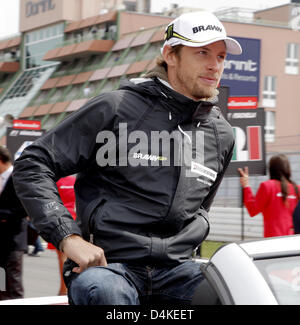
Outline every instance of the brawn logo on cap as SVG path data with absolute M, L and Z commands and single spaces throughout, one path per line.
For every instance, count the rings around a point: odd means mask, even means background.
M 212 25 L 201 25 L 203 26 L 199 26 L 195 27 L 192 29 L 194 34 L 202 31 L 208 31 L 206 30 L 221 32 L 221 33 L 223 32 L 222 28 L 218 27 L 220 26 Z

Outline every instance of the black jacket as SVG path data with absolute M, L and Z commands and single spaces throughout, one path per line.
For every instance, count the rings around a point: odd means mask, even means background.
M 8 179 L 2 192 L 0 195 L 0 265 L 3 265 L 6 261 L 9 253 L 13 251 L 27 251 L 27 223 L 25 218 L 27 214 L 26 213 L 21 203 L 16 194 L 13 183 L 12 177 L 11 175 Z
M 209 228 L 206 216 L 226 168 L 230 162 L 234 143 L 233 133 L 230 126 L 212 102 L 196 102 L 170 89 L 155 79 L 138 79 L 134 82 L 127 82 L 119 90 L 99 95 L 25 150 L 15 164 L 14 179 L 18 194 L 32 219 L 44 238 L 58 247 L 61 240 L 68 234 L 79 234 L 89 240 L 91 234 L 94 243 L 104 249 L 108 262 L 115 262 L 145 260 L 171 262 L 185 261 L 191 257 L 193 251 L 207 236 Z M 75 223 L 59 198 L 55 183 L 61 177 L 74 173 L 78 174 L 75 186 L 76 197 L 77 223 Z M 152 145 L 158 137 L 164 135 L 166 140 L 171 133 L 174 137 L 169 142 L 170 150 L 164 150 L 164 146 Z

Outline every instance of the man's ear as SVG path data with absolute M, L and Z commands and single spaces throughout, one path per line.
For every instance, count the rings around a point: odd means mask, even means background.
M 171 67 L 176 65 L 176 55 L 174 51 L 173 51 L 171 46 L 170 45 L 166 45 L 163 49 L 162 55 L 164 59 L 164 60 L 167 64 L 167 65 Z

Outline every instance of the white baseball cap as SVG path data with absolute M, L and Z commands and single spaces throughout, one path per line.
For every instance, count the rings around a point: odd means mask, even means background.
M 223 25 L 217 17 L 213 13 L 205 11 L 196 11 L 198 12 L 187 13 L 183 14 L 174 20 L 167 26 L 164 37 L 165 41 L 163 47 L 166 45 L 175 46 L 180 44 L 191 47 L 200 47 L 222 40 L 226 43 L 227 53 L 238 55 L 242 53 L 242 48 L 238 41 L 227 36 L 226 31 Z

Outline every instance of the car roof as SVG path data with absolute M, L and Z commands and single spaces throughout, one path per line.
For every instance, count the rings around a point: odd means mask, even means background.
M 272 258 L 273 257 L 283 256 L 300 255 L 300 235 L 290 235 L 292 236 L 287 236 L 266 238 L 259 240 L 246 242 L 242 242 L 238 244 L 250 257 L 256 258 L 261 257 L 261 258 L 266 257 Z
M 294 236 L 290 236 L 266 238 L 262 238 L 261 240 L 237 242 L 229 243 L 224 245 L 217 250 L 203 269 L 208 271 L 206 275 L 214 279 L 215 289 L 221 291 L 225 304 L 232 304 L 278 305 L 278 302 L 265 278 L 256 265 L 255 260 L 267 259 L 272 258 L 281 257 L 300 256 L 300 234 Z

